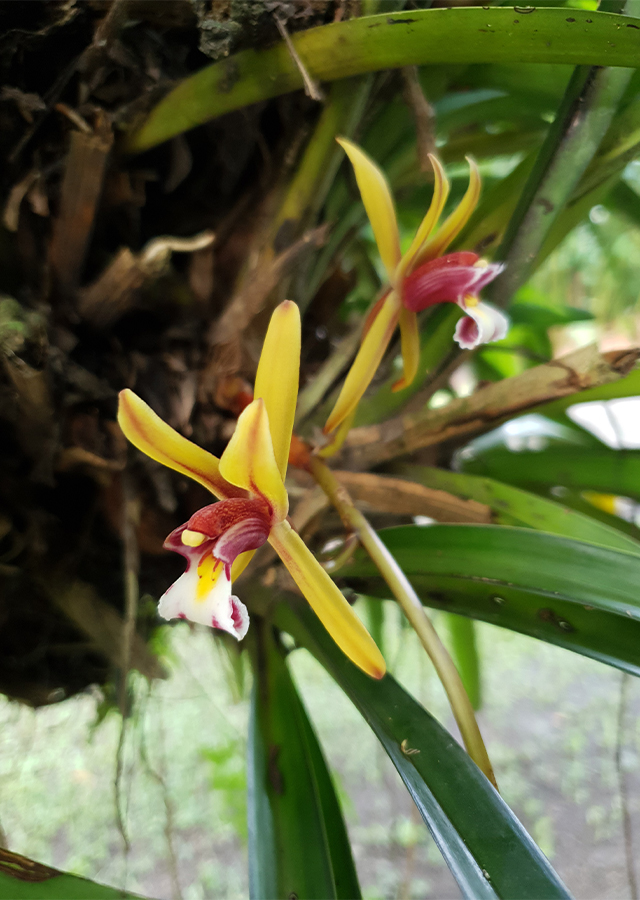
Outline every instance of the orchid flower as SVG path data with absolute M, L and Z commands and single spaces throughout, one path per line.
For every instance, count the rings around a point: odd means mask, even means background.
M 478 202 L 480 191 L 480 175 L 476 164 L 469 158 L 470 172 L 469 186 L 459 205 L 434 233 L 449 194 L 449 184 L 442 166 L 436 156 L 430 154 L 434 172 L 434 190 L 431 204 L 406 253 L 401 254 L 397 220 L 392 196 L 385 176 L 367 154 L 349 140 L 342 138 L 337 140 L 346 152 L 354 168 L 357 183 L 389 282 L 389 290 L 374 308 L 367 321 L 362 344 L 324 429 L 329 434 L 353 412 L 373 377 L 396 327 L 400 325 L 404 374 L 393 386 L 394 392 L 411 384 L 417 372 L 420 351 L 417 313 L 436 303 L 451 302 L 458 304 L 466 314 L 457 324 L 454 337 L 461 347 L 470 349 L 482 343 L 502 339 L 507 333 L 508 319 L 500 310 L 478 299 L 478 293 L 504 269 L 502 264 L 488 263 L 472 252 L 444 253 L 466 223 Z
M 232 594 L 232 580 L 245 568 L 255 550 L 267 541 L 275 549 L 291 576 L 339 647 L 353 662 L 370 675 L 381 679 L 386 669 L 383 656 L 344 596 L 287 521 L 288 497 L 284 484 L 290 447 L 299 380 L 300 346 L 300 315 L 297 305 L 286 300 L 275 310 L 267 332 L 256 376 L 254 400 L 240 414 L 235 431 L 219 460 L 166 425 L 132 390 L 121 391 L 118 418 L 121 429 L 132 444 L 155 460 L 199 482 L 220 500 L 203 508 L 168 536 L 164 546 L 186 557 L 187 570 L 161 597 L 158 612 L 165 618 L 183 618 L 224 630 L 240 640 L 246 634 L 249 622 L 246 606 Z

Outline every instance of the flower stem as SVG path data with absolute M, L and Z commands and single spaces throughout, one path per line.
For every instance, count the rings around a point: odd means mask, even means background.
M 310 457 L 309 470 L 319 486 L 324 490 L 346 526 L 354 531 L 391 590 L 418 636 L 434 666 L 446 693 L 465 746 L 470 756 L 497 790 L 497 785 L 489 757 L 475 717 L 474 711 L 459 674 L 448 652 L 442 643 L 413 588 L 394 558 L 365 517 L 354 505 L 348 493 L 325 463 L 317 457 Z

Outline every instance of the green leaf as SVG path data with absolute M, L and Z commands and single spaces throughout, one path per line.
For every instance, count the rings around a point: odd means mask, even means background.
M 500 796 L 451 735 L 388 674 L 380 682 L 367 677 L 344 656 L 308 607 L 297 603 L 295 613 L 289 605 L 281 604 L 276 614 L 278 623 L 314 653 L 357 707 L 380 741 L 397 769 L 465 897 L 482 900 L 499 897 L 538 900 L 570 896 L 546 859 Z
M 640 452 L 615 450 L 605 447 L 595 448 L 556 443 L 543 451 L 524 450 L 512 453 L 506 446 L 497 444 L 478 451 L 470 444 L 468 450 L 474 456 L 463 459 L 463 467 L 465 471 L 501 479 L 507 483 L 538 489 L 560 486 L 582 490 L 589 490 L 633 498 L 640 502 Z
M 453 472 L 432 467 L 411 466 L 400 470 L 408 477 L 426 486 L 446 491 L 465 499 L 472 499 L 485 504 L 491 508 L 494 521 L 499 524 L 521 525 L 555 534 L 631 552 L 640 553 L 640 543 L 609 526 L 580 512 L 576 512 L 561 504 L 491 478 L 472 475 L 462 472 Z
M 640 369 L 636 369 L 624 378 L 619 380 L 583 391 L 578 394 L 570 395 L 551 402 L 537 408 L 537 412 L 549 417 L 554 418 L 562 415 L 569 407 L 578 403 L 588 402 L 596 400 L 604 400 L 634 396 L 640 396 Z
M 300 900 L 332 898 L 347 900 L 361 897 L 345 824 L 323 754 L 280 651 L 268 631 L 264 630 L 252 699 L 249 739 L 249 854 L 250 896 L 256 899 L 296 896 Z
M 0 900 L 136 900 L 139 896 L 83 878 L 56 870 L 4 849 L 0 849 Z
M 329 81 L 378 70 L 425 63 L 561 63 L 606 66 L 637 66 L 640 53 L 640 35 L 637 19 L 598 12 L 537 8 L 522 11 L 506 8 L 435 9 L 359 18 L 307 30 L 292 36 L 293 45 L 313 79 Z M 127 150 L 137 153 L 227 112 L 303 87 L 300 70 L 283 42 L 263 51 L 246 50 L 210 66 L 182 82 L 154 108 L 144 124 L 128 139 Z
M 636 555 L 527 529 L 500 526 L 438 525 L 425 528 L 406 526 L 380 531 L 381 536 L 425 604 L 506 627 L 564 647 L 640 676 L 640 558 Z M 358 550 L 353 561 L 340 571 L 355 590 L 388 598 L 388 590 L 368 557 Z

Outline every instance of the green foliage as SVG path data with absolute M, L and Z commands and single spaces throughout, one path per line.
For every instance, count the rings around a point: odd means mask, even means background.
M 351 20 L 303 32 L 293 40 L 298 54 L 310 64 L 313 76 L 322 82 L 402 65 L 445 63 L 492 63 L 537 62 L 624 66 L 637 64 L 638 42 L 633 19 L 628 20 L 633 28 L 623 28 L 617 15 L 577 10 L 571 17 L 562 9 L 532 8 L 534 15 L 520 14 L 511 9 L 492 8 L 488 17 L 484 8 L 427 10 Z M 130 151 L 141 151 L 226 112 L 302 87 L 302 74 L 283 43 L 266 51 L 246 51 L 210 66 L 180 84 L 152 112 L 143 125 L 128 141 Z
M 361 896 L 342 813 L 321 748 L 292 680 L 282 653 L 268 633 L 263 633 L 256 669 L 249 734 L 249 832 L 250 894 L 256 900 L 266 897 L 333 898 L 344 900 Z
M 246 793 L 247 785 L 246 768 L 243 762 L 245 745 L 245 741 L 239 737 L 215 748 L 205 748 L 201 750 L 201 756 L 211 764 L 211 788 L 221 799 L 221 818 L 232 826 L 234 831 L 246 842 L 247 836 L 247 812 Z
M 5 900 L 135 900 L 139 896 L 122 891 L 40 865 L 8 851 L 2 849 L 0 863 L 0 899 Z
M 494 789 L 448 732 L 389 675 L 380 681 L 369 679 L 340 652 L 308 608 L 300 607 L 295 614 L 283 607 L 278 615 L 278 622 L 318 658 L 354 703 L 375 733 L 398 771 L 459 885 L 464 897 L 472 898 L 518 897 L 525 898 L 566 898 L 570 896 L 547 861 Z
M 640 555 L 532 530 L 501 526 L 440 525 L 428 527 L 407 526 L 381 531 L 381 536 L 425 604 L 516 630 L 575 651 L 636 674 L 640 674 L 640 602 L 636 588 L 640 574 Z M 353 562 L 340 571 L 354 589 L 384 597 L 390 596 L 374 565 L 359 550 Z

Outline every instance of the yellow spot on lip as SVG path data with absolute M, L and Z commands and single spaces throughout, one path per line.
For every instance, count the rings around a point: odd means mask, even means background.
M 466 295 L 464 299 L 464 307 L 476 307 L 479 303 L 479 297 L 472 295 Z
M 474 263 L 473 267 L 482 268 L 488 267 L 489 264 L 487 260 L 483 259 L 479 259 Z
M 184 545 L 195 548 L 201 545 L 208 537 L 204 534 L 187 529 L 182 533 L 181 540 Z
M 223 563 L 211 554 L 207 554 L 201 561 L 197 568 L 198 578 L 198 582 L 196 590 L 196 600 L 201 602 L 205 600 L 208 594 L 216 583 L 223 570 Z

